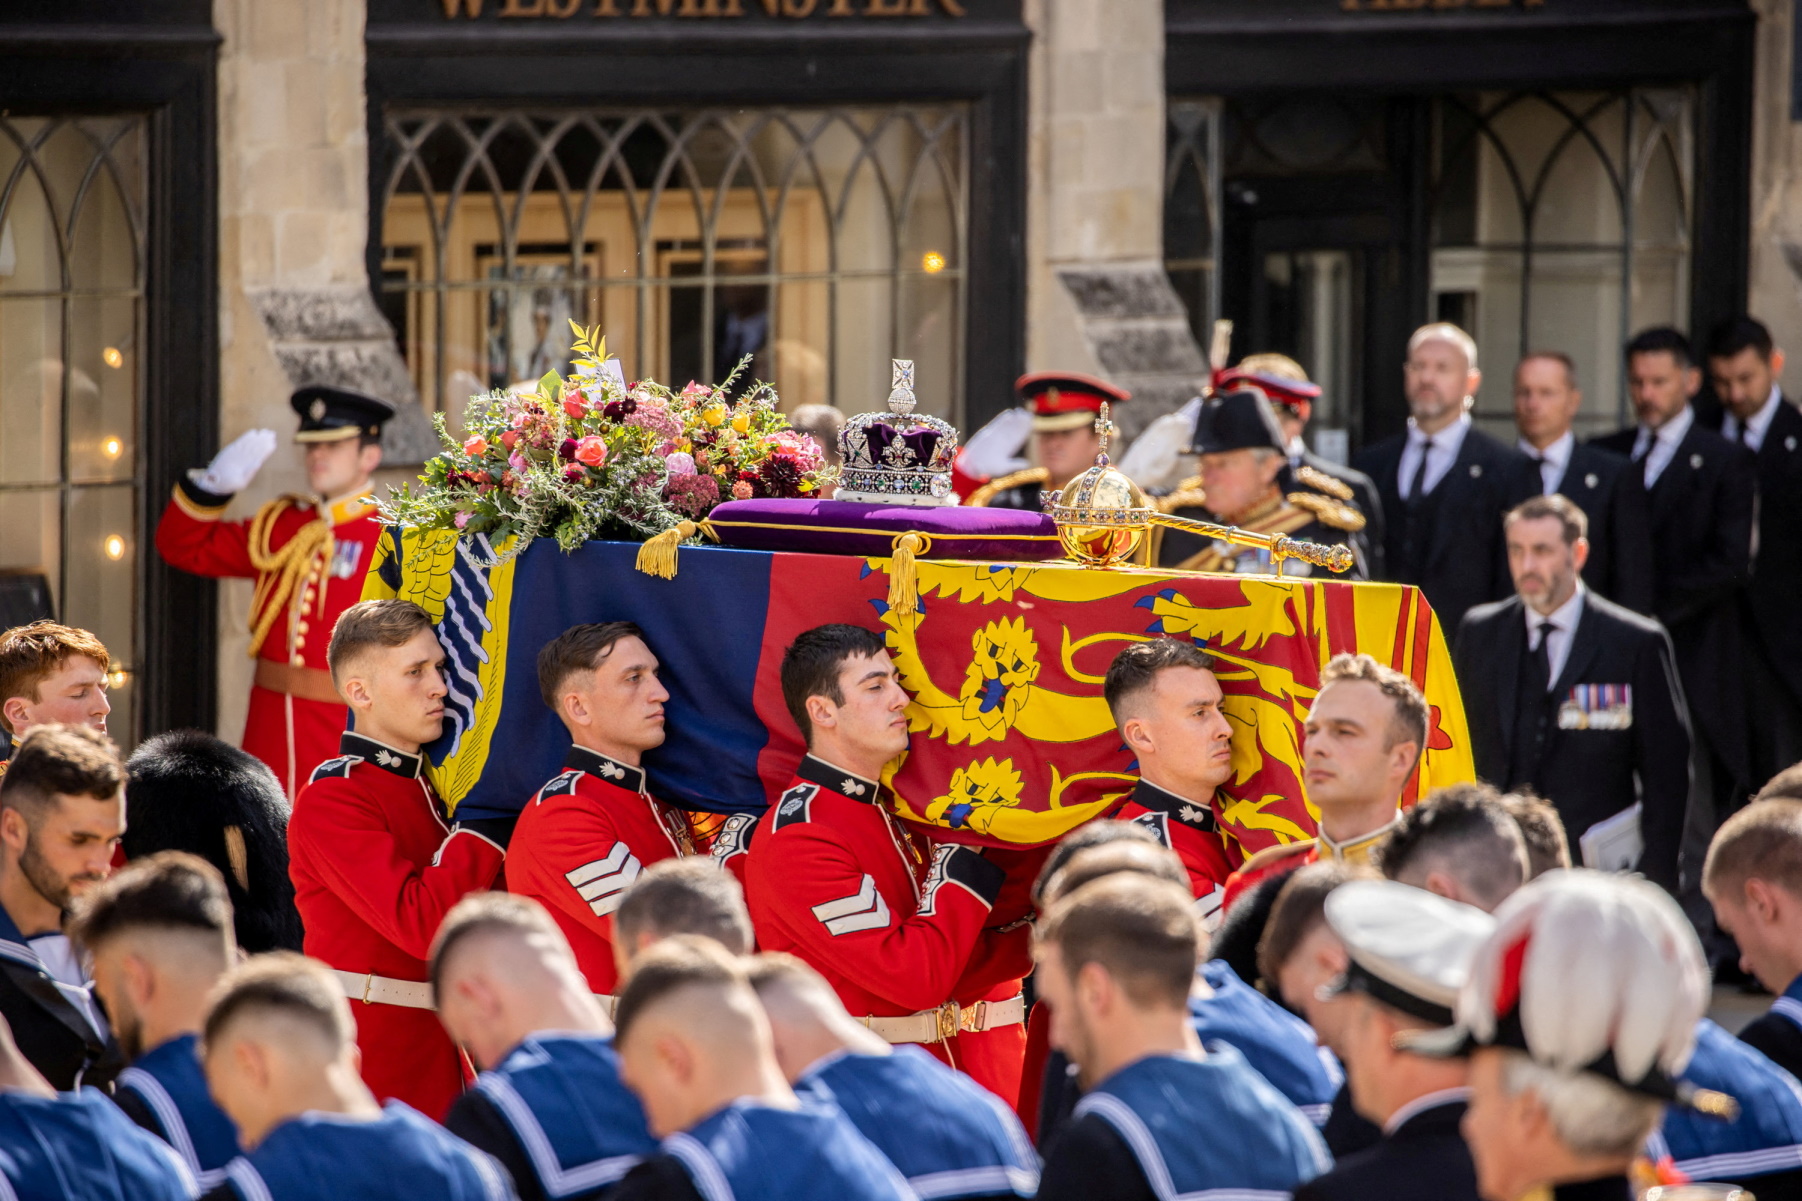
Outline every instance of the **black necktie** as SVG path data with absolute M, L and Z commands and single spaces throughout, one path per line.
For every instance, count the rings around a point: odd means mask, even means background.
M 1554 682 L 1551 671 L 1551 661 L 1549 649 L 1549 637 L 1557 627 L 1551 621 L 1544 621 L 1538 625 L 1539 641 L 1535 652 L 1536 672 L 1541 683 L 1540 692 L 1548 691 Z
M 1433 443 L 1429 437 L 1423 442 L 1420 460 L 1412 478 L 1410 490 L 1407 500 L 1409 504 L 1417 504 L 1424 498 L 1425 482 L 1430 455 L 1433 448 Z
M 1748 422 L 1739 422 L 1738 441 L 1748 449 L 1755 450 L 1752 441 L 1752 437 Z
M 1521 659 L 1519 693 L 1516 699 L 1515 732 L 1509 760 L 1506 787 L 1511 788 L 1534 784 L 1544 738 L 1551 675 L 1548 633 L 1555 628 L 1548 620 L 1538 625 L 1539 639 L 1537 646 L 1526 648 L 1527 652 Z

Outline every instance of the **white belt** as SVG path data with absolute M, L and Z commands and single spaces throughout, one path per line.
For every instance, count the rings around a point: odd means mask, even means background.
M 408 981 L 379 976 L 372 973 L 359 973 L 337 970 L 333 973 L 338 977 L 346 995 L 352 1001 L 428 1010 L 434 1009 L 431 985 L 425 982 Z
M 610 1019 L 616 1015 L 618 1000 L 617 995 L 601 994 L 592 994 L 605 1010 Z
M 961 1009 L 955 1002 L 948 1002 L 934 1009 L 899 1017 L 866 1017 L 861 1020 L 865 1026 L 892 1044 L 942 1042 L 960 1033 L 977 1033 L 1021 1023 L 1025 1020 L 1026 1008 L 1023 994 L 1003 1001 L 980 1001 Z

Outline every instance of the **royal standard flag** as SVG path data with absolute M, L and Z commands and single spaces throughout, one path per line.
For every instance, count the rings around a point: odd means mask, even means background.
M 887 773 L 902 816 L 933 827 L 937 837 L 995 845 L 1045 844 L 1115 805 L 1132 787 L 1135 764 L 1116 732 L 1101 692 L 1107 666 L 1122 647 L 1159 636 L 1191 639 L 1215 657 L 1234 734 L 1231 777 L 1214 803 L 1221 823 L 1247 853 L 1314 835 L 1317 813 L 1305 797 L 1300 756 L 1301 728 L 1325 663 L 1337 652 L 1366 652 L 1411 677 L 1425 692 L 1433 712 L 1428 748 L 1403 800 L 1474 776 L 1465 718 L 1442 632 L 1417 588 L 1400 585 L 1199 574 L 1140 568 L 1093 569 L 1067 563 L 994 563 L 922 560 L 915 565 L 918 606 L 891 607 L 887 559 L 695 547 L 681 549 L 674 579 L 638 572 L 636 544 L 594 542 L 566 555 L 546 540 L 504 563 L 484 541 L 391 528 L 378 551 L 364 596 L 410 598 L 426 608 L 437 625 L 452 666 L 445 733 L 427 749 L 434 784 L 454 812 L 475 817 L 514 814 L 561 767 L 569 738 L 540 696 L 535 659 L 542 645 L 576 623 L 627 620 L 643 628 L 668 690 L 666 743 L 646 757 L 651 789 L 666 801 L 703 813 L 756 812 L 787 782 L 805 747 L 780 695 L 779 668 L 784 649 L 803 630 L 838 621 L 881 631 L 911 696 L 912 749 Z

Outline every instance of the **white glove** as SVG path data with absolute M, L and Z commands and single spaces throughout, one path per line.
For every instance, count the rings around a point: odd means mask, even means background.
M 1187 476 L 1195 473 L 1196 458 L 1184 452 L 1191 440 L 1203 401 L 1198 397 L 1192 399 L 1178 410 L 1161 416 L 1148 425 L 1116 460 L 1119 469 L 1144 489 L 1171 490 Z
M 1026 408 L 1017 405 L 1000 413 L 963 442 L 963 471 L 977 478 L 997 478 L 1028 466 L 1027 460 L 1020 455 L 1030 435 L 1032 415 Z
M 189 471 L 189 478 L 206 492 L 222 496 L 235 494 L 247 486 L 277 447 L 277 435 L 270 429 L 254 429 L 242 435 L 221 450 L 204 470 L 198 469 Z

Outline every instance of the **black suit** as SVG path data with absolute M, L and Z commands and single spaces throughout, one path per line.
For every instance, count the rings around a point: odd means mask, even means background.
M 1696 424 L 1687 431 L 1671 460 L 1649 490 L 1656 616 L 1669 633 L 1698 738 L 1708 747 L 1713 781 L 1711 790 L 1719 819 L 1725 817 L 1735 792 L 1744 793 L 1751 785 L 1743 680 L 1742 602 L 1750 571 L 1750 552 L 1756 500 L 1756 462 L 1750 451 Z M 1605 449 L 1630 454 L 1638 431 L 1628 429 L 1595 441 Z
M 1651 614 L 1654 602 L 1649 502 L 1638 475 L 1627 457 L 1591 444 L 1575 444 L 1556 491 L 1578 505 L 1588 518 L 1590 553 L 1582 575 L 1590 589 L 1636 612 Z
M 1591 826 L 1640 802 L 1644 849 L 1638 870 L 1673 893 L 1677 887 L 1677 866 L 1690 786 L 1690 727 L 1669 639 L 1656 622 L 1590 593 L 1586 596 L 1564 666 L 1550 689 L 1538 697 L 1522 696 L 1523 661 L 1528 653 L 1525 605 L 1518 597 L 1470 610 L 1457 632 L 1453 655 L 1479 776 L 1501 788 L 1532 787 L 1556 806 L 1566 827 L 1574 862 L 1581 863 L 1580 837 Z M 1582 704 L 1590 694 L 1572 690 L 1591 685 L 1629 685 L 1631 722 L 1625 729 L 1566 727 L 1560 711 L 1570 699 Z M 1520 745 L 1532 727 L 1521 720 L 1538 721 L 1537 755 Z
M 1467 430 L 1454 464 L 1430 491 L 1411 505 L 1402 500 L 1399 471 L 1407 441 L 1405 434 L 1386 439 L 1360 453 L 1354 464 L 1375 482 L 1387 521 L 1385 555 L 1388 579 L 1420 586 L 1445 629 L 1455 629 L 1463 614 L 1474 605 L 1502 598 L 1512 592 L 1501 519 L 1512 506 L 1541 490 L 1536 465 L 1517 451 L 1473 428 Z
M 1749 662 L 1751 683 L 1752 787 L 1757 788 L 1774 773 L 1802 758 L 1802 621 L 1797 618 L 1797 605 L 1802 599 L 1802 412 L 1784 397 L 1779 402 L 1757 453 L 1759 499 L 1757 547 L 1747 599 L 1751 617 L 1748 642 L 1754 650 Z
M 97 1032 L 87 1018 L 62 992 L 6 912 L 0 908 L 0 1016 L 5 1019 L 22 1054 L 60 1092 L 86 1085 L 106 1087 L 124 1066 L 115 1044 Z
M 1468 1105 L 1461 1100 L 1430 1107 L 1405 1120 L 1395 1131 L 1370 1148 L 1339 1159 L 1330 1171 L 1300 1186 L 1293 1195 L 1296 1201 L 1476 1201 L 1478 1195 L 1471 1156 L 1459 1126 Z

